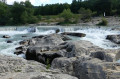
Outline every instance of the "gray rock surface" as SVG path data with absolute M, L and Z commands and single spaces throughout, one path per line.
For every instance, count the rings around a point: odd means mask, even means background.
M 75 70 L 74 70 L 76 77 L 78 77 L 80 79 L 107 79 L 111 78 L 112 79 L 111 76 L 116 73 L 116 74 L 120 74 L 120 70 L 119 72 L 120 68 L 119 70 L 120 64 L 111 62 L 102 62 L 102 61 L 98 59 L 84 58 L 80 58 L 82 57 L 79 58 L 75 61 L 74 66 Z M 120 77 L 119 75 L 115 76 L 114 75 L 113 79 L 119 79 Z
M 120 44 L 120 35 L 109 35 L 105 38 L 117 44 Z
M 78 79 L 78 78 L 65 74 L 63 74 L 60 72 L 56 70 L 52 69 L 53 70 L 47 69 L 46 70 L 46 66 L 40 63 L 33 61 L 28 61 L 22 58 L 14 57 L 7 56 L 1 55 L 0 55 L 0 79 Z
M 73 63 L 75 60 L 76 62 L 76 57 L 69 58 L 63 57 L 59 58 L 57 58 L 53 60 L 51 67 L 54 68 L 58 69 L 63 73 L 70 74 L 71 75 L 75 75 L 73 71 L 74 70 Z
M 116 59 L 120 59 L 119 54 L 120 49 L 104 49 L 94 45 L 91 42 L 82 40 L 78 41 L 74 41 L 70 40 L 68 42 L 68 38 L 64 35 L 60 34 L 50 34 L 52 35 L 38 36 L 31 38 L 33 39 L 24 40 L 21 44 L 24 46 L 16 48 L 18 50 L 24 51 L 22 50 L 24 49 L 26 57 L 29 60 L 35 60 L 34 62 L 29 61 L 25 60 L 25 65 L 27 61 L 27 67 L 26 64 L 24 69 L 23 67 L 24 73 L 25 71 L 24 75 L 23 73 L 16 74 L 15 78 L 13 77 L 11 78 L 15 79 L 17 77 L 20 79 L 61 79 L 75 79 L 76 76 L 79 79 L 119 79 L 120 77 L 120 63 L 116 63 Z M 38 61 L 38 62 L 36 62 L 37 64 L 34 64 L 35 61 Z M 49 67 L 49 70 L 45 69 Z M 38 66 L 38 63 L 39 61 L 39 64 Z M 42 63 L 44 64 L 40 64 L 40 63 Z M 73 76 L 75 76 L 75 77 L 72 77 Z M 52 66 L 50 67 L 48 66 Z M 68 73 L 69 75 L 67 75 Z M 40 68 L 39 66 L 40 65 Z M 27 72 L 29 73 L 26 73 Z

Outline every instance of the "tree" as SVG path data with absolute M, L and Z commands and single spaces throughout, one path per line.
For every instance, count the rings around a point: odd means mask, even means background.
M 33 23 L 36 23 L 38 19 L 37 19 L 35 15 L 34 17 L 34 10 L 32 4 L 28 1 L 24 1 L 26 2 L 21 2 L 19 3 L 15 2 L 11 8 L 11 16 L 13 19 L 12 23 L 13 21 L 13 23 L 18 25 L 19 24 Z
M 79 10 L 81 4 L 79 2 L 75 0 L 73 0 L 72 5 L 71 3 L 71 8 L 70 8 L 73 13 L 78 13 L 78 9 Z
M 61 15 L 59 16 L 64 18 L 64 22 L 69 22 L 70 20 L 73 16 L 73 14 L 70 9 L 66 9 L 60 14 Z
M 0 25 L 5 25 L 7 22 L 9 18 L 8 17 L 8 6 L 4 3 L 0 2 Z
M 87 21 L 89 21 L 90 20 L 92 15 L 92 11 L 90 9 L 80 8 L 79 13 L 80 15 L 81 13 L 82 19 L 82 20 Z
M 23 4 L 22 3 L 20 4 L 16 2 L 15 2 L 11 8 L 11 16 L 13 19 L 13 24 L 21 24 L 22 21 L 21 16 L 25 10 L 25 8 Z
M 24 11 L 21 16 L 21 21 L 22 19 L 21 23 L 23 24 L 28 23 L 28 19 L 29 17 L 27 12 L 25 11 Z
M 103 14 L 105 12 L 107 16 L 111 15 L 112 9 L 112 4 L 111 0 L 98 0 L 95 5 L 95 9 L 99 14 Z

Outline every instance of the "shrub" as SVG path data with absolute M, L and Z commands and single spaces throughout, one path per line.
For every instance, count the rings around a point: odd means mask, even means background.
M 46 69 L 49 69 L 51 65 L 50 64 L 50 60 L 51 59 L 47 58 L 46 67 Z
M 90 20 L 93 13 L 92 12 L 90 9 L 80 8 L 79 10 L 79 14 L 83 15 L 82 16 L 82 18 L 81 19 L 85 21 L 89 21 Z
M 108 25 L 108 21 L 104 18 L 101 19 L 103 20 L 96 25 L 104 26 L 107 26 Z
M 42 16 L 41 15 L 37 15 L 38 20 L 41 20 L 42 18 Z
M 30 16 L 28 22 L 28 23 L 33 24 L 38 22 L 38 18 L 35 16 Z
M 73 14 L 70 9 L 65 9 L 60 15 L 60 17 L 64 18 L 64 22 L 68 22 L 66 23 L 70 22 L 70 20 L 73 16 Z

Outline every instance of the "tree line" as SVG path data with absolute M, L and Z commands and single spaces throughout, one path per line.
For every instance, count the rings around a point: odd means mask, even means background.
M 12 5 L 8 5 L 4 3 L 0 2 L 0 25 L 16 25 L 27 24 L 36 23 L 40 21 L 42 16 L 57 15 L 61 15 L 64 19 L 64 16 L 66 16 L 66 21 L 70 19 L 68 14 L 78 14 L 82 14 L 82 18 L 83 20 L 87 18 L 90 18 L 92 16 L 103 16 L 103 13 L 106 13 L 107 16 L 119 16 L 120 12 L 120 0 L 83 0 L 85 1 L 79 0 L 73 0 L 71 4 L 66 3 L 62 4 L 56 3 L 58 4 L 49 4 L 38 6 L 34 6 L 30 3 L 32 2 L 27 1 L 18 3 L 19 2 L 14 2 L 14 4 Z M 66 15 L 68 15 L 68 17 L 67 17 Z M 62 13 L 64 12 L 65 14 Z M 67 12 L 68 10 L 68 13 Z M 72 13 L 69 13 L 70 12 Z

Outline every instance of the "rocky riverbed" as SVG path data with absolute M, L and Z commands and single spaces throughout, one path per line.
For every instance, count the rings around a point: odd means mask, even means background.
M 17 57 L 11 56 L 0 55 L 0 79 L 120 79 L 120 63 L 116 62 L 120 59 L 120 49 L 105 49 L 98 46 L 89 41 L 83 40 L 82 38 L 83 38 L 87 37 L 88 33 L 84 34 L 84 33 L 65 32 L 63 33 L 57 33 L 59 34 L 54 33 L 46 35 L 40 35 L 34 36 L 24 40 L 20 41 L 18 47 L 15 48 L 14 54 L 18 55 L 23 54 L 25 55 L 25 59 Z M 114 36 L 110 39 L 106 38 L 114 43 L 113 39 L 118 40 L 120 39 L 115 36 Z M 75 40 L 70 37 L 71 36 L 80 37 L 82 40 Z M 106 35 L 106 37 L 110 37 L 112 35 Z

